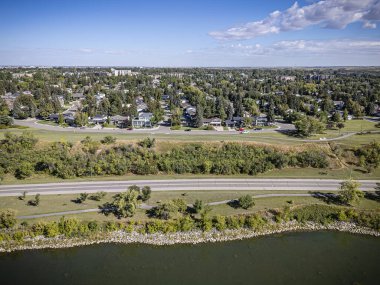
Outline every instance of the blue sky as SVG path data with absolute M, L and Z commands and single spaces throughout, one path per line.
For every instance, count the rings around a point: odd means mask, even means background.
M 219 1 L 215 0 L 171 1 L 147 1 L 95 0 L 91 1 L 71 0 L 30 1 L 2 0 L 0 6 L 2 13 L 0 20 L 0 65 L 48 65 L 143 66 L 308 66 L 335 65 L 380 65 L 380 0 L 356 0 L 298 1 L 276 0 L 256 1 L 250 0 Z

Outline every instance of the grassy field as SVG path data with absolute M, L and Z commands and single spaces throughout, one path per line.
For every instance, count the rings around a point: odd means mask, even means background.
M 83 204 L 79 204 L 72 202 L 80 195 L 50 195 L 42 196 L 40 205 L 36 207 L 27 205 L 27 200 L 34 197 L 27 196 L 25 201 L 20 200 L 16 197 L 0 197 L 0 209 L 11 209 L 15 210 L 17 215 L 31 215 L 97 208 L 106 202 L 111 201 L 114 194 L 108 193 L 106 197 L 100 201 L 86 200 Z M 255 206 L 248 210 L 238 208 L 234 208 L 226 204 L 212 206 L 211 215 L 229 215 L 244 214 L 271 209 L 282 208 L 287 205 L 291 206 L 315 204 L 325 204 L 325 202 L 315 197 L 275 197 L 259 198 L 255 199 Z M 164 191 L 160 192 L 153 192 L 151 199 L 146 203 L 153 206 L 161 202 L 179 198 L 185 200 L 187 204 L 192 204 L 197 198 L 206 202 L 214 202 L 234 199 L 246 194 L 255 195 L 269 193 L 276 193 L 276 191 L 197 191 L 185 193 L 181 191 L 177 191 L 169 192 Z M 94 212 L 86 213 L 68 215 L 66 216 L 75 217 L 81 220 L 87 220 L 107 221 L 118 220 L 112 215 L 107 216 Z M 362 198 L 356 208 L 376 211 L 380 211 L 380 205 L 378 201 Z M 134 217 L 129 220 L 144 221 L 149 219 L 146 214 L 145 210 L 139 209 Z M 58 220 L 61 216 L 54 216 L 28 220 L 34 222 L 38 220 L 45 221 Z M 285 194 L 296 193 L 309 193 L 306 191 L 277 191 L 277 193 Z

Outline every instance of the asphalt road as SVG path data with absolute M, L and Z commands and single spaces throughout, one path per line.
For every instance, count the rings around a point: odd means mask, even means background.
M 195 130 L 190 132 L 186 131 L 176 130 L 171 130 L 170 127 L 161 125 L 155 128 L 149 129 L 137 129 L 131 130 L 115 128 L 86 128 L 62 127 L 43 124 L 38 123 L 37 119 L 17 120 L 15 118 L 15 124 L 18 125 L 45 130 L 64 132 L 87 133 L 132 133 L 165 134 L 177 134 L 184 133 L 187 135 L 210 135 L 210 133 L 215 134 L 231 134 L 238 135 L 241 133 L 235 130 L 227 131 L 217 131 Z M 263 133 L 274 132 L 280 130 L 294 130 L 295 128 L 293 124 L 276 123 L 278 128 L 265 129 L 265 128 L 259 131 L 251 131 L 257 133 Z
M 318 179 L 177 179 L 173 180 L 144 180 L 122 181 L 74 182 L 39 184 L 5 185 L 0 185 L 0 196 L 17 196 L 21 194 L 25 191 L 30 195 L 39 193 L 42 195 L 55 194 L 92 193 L 100 191 L 109 192 L 115 192 L 126 191 L 128 187 L 135 184 L 141 187 L 146 186 L 150 186 L 153 191 L 197 191 L 204 190 L 211 191 L 220 190 L 224 191 L 249 190 L 310 191 L 337 191 L 342 180 Z M 361 185 L 361 190 L 368 191 L 372 191 L 379 188 L 380 184 L 380 180 L 363 180 L 359 181 Z

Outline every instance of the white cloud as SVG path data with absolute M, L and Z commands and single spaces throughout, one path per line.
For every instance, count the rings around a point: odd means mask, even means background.
M 301 7 L 295 2 L 291 7 L 284 11 L 275 11 L 269 14 L 269 16 L 261 20 L 247 23 L 242 25 L 230 28 L 224 31 L 216 31 L 208 33 L 213 37 L 220 40 L 241 39 L 249 39 L 264 35 L 277 33 L 285 31 L 300 30 L 313 25 L 320 25 L 325 28 L 336 29 L 344 29 L 348 24 L 360 21 L 364 22 L 363 28 L 376 28 L 376 24 L 370 21 L 380 21 L 380 0 L 325 0 Z

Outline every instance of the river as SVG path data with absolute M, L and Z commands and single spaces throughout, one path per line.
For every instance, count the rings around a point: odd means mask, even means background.
M 304 232 L 281 234 L 239 241 L 191 245 L 155 246 L 137 244 L 130 245 L 120 244 L 105 244 L 63 249 L 31 250 L 0 254 L 0 285 L 25 284 L 54 285 L 65 284 L 101 284 L 105 285 L 134 284 L 176 285 L 199 284 L 256 284 L 263 285 L 278 284 L 305 285 L 321 284 L 325 285 L 352 284 L 380 284 L 380 238 L 335 232 Z

